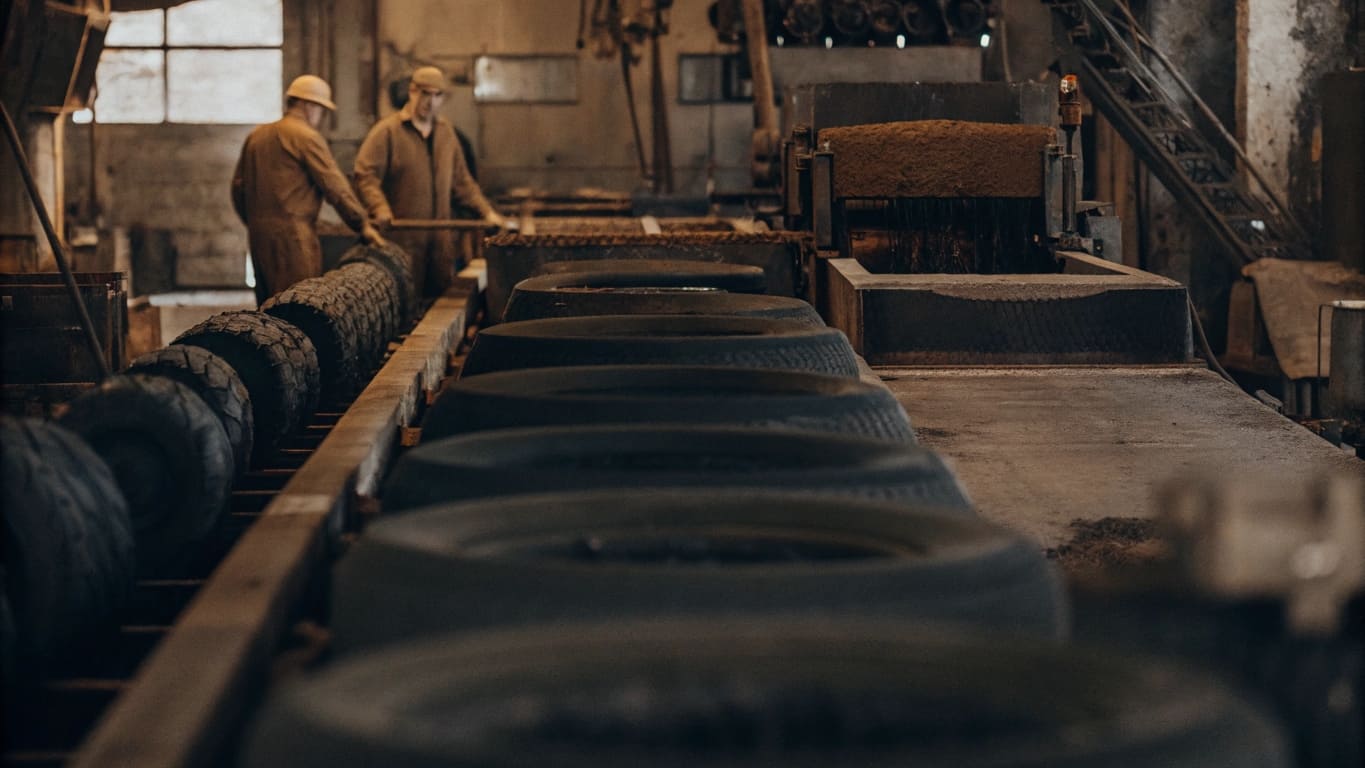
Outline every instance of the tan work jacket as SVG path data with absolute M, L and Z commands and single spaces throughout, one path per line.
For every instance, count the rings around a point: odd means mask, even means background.
M 315 224 L 324 198 L 332 205 L 347 224 L 359 231 L 366 221 L 364 209 L 334 159 L 324 138 L 301 117 L 286 115 L 278 121 L 255 128 L 245 141 L 230 187 L 235 210 L 248 229 L 250 249 L 256 275 L 258 300 L 263 301 L 300 280 L 322 274 L 322 255 Z
M 358 151 L 355 162 L 354 183 L 372 219 L 445 219 L 451 217 L 454 203 L 458 201 L 485 216 L 494 210 L 471 175 L 452 126 L 446 119 L 437 117 L 430 134 L 425 139 L 413 124 L 409 112 L 403 110 L 382 119 L 372 128 Z M 429 295 L 439 293 L 452 277 L 455 257 L 453 233 L 449 231 L 394 232 L 390 237 L 412 257 L 414 276 L 420 290 Z

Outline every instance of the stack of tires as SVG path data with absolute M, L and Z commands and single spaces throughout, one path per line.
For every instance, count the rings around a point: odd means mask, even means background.
M 405 253 L 357 246 L 344 257 L 342 267 L 316 279 L 304 281 L 273 297 L 258 311 L 229 312 L 213 316 L 180 335 L 173 344 L 133 361 L 130 367 L 73 400 L 56 424 L 5 419 L 0 425 L 3 434 L 4 558 L 0 576 L 0 640 L 6 680 L 35 677 L 43 668 L 75 654 L 115 622 L 137 575 L 162 577 L 179 572 L 223 521 L 234 481 L 251 468 L 270 464 L 287 438 L 305 423 L 319 404 L 335 405 L 351 397 L 381 362 L 390 342 L 417 310 Z
M 478 333 L 458 380 L 438 397 L 423 426 L 422 443 L 399 459 L 384 488 L 385 513 L 336 566 L 331 613 L 337 664 L 272 698 L 245 753 L 247 765 L 992 765 L 1285 765 L 1283 748 L 1275 728 L 1215 683 L 1152 663 L 1064 649 L 1069 614 L 1057 574 L 1032 542 L 980 518 L 945 462 L 916 443 L 905 412 L 879 381 L 866 377 L 846 338 L 796 300 L 771 301 L 750 268 L 637 262 L 577 263 L 521 282 L 508 305 L 507 322 Z

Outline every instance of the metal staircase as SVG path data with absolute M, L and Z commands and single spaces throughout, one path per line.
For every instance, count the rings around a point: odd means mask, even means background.
M 1310 239 L 1236 141 L 1147 34 L 1121 0 L 1044 0 L 1064 24 L 1072 50 L 1062 61 L 1080 75 L 1082 89 L 1138 156 L 1176 199 L 1196 212 L 1221 242 L 1238 267 L 1264 257 L 1308 258 Z M 1197 123 L 1163 85 L 1162 77 L 1176 84 L 1187 103 L 1204 119 Z

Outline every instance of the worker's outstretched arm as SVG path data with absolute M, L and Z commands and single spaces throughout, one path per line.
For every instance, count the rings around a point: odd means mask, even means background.
M 299 150 L 300 156 L 312 180 L 323 193 L 324 199 L 333 206 L 344 221 L 354 229 L 360 230 L 366 221 L 366 210 L 353 192 L 348 181 L 336 163 L 321 134 L 314 133 L 301 138 Z

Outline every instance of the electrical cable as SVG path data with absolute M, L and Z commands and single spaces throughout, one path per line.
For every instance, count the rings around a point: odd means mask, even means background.
M 1209 343 L 1196 309 L 1187 294 L 1187 308 L 1201 353 L 1210 368 L 1220 376 L 1240 389 L 1241 387 L 1218 361 Z
M 88 311 L 67 259 L 65 250 L 49 217 L 46 206 L 39 193 L 16 127 L 6 106 L 0 101 L 0 115 L 3 119 L 6 135 L 28 193 L 35 209 L 64 281 L 74 303 L 89 350 L 95 361 L 98 382 L 111 375 L 111 371 Z

